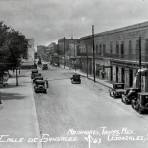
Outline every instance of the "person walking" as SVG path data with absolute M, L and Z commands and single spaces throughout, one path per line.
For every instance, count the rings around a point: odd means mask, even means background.
M 46 82 L 46 86 L 48 89 L 48 81 L 47 77 L 45 81 Z

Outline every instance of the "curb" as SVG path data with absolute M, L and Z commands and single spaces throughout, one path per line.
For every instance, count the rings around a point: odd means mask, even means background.
M 110 89 L 113 88 L 101 82 L 97 81 L 94 83 L 99 83 L 99 84 L 104 86 Z M 72 72 L 80 74 L 81 76 L 87 78 L 87 76 L 83 74 L 76 71 L 72 71 L 71 69 Z M 89 77 L 88 79 L 90 80 L 94 80 L 93 79 Z M 65 70 L 69 70 L 67 66 L 65 69 Z M 61 69 L 64 69 L 64 67 L 60 66 Z
M 39 125 L 38 120 L 36 108 L 35 101 L 35 99 L 33 91 L 33 87 L 32 86 L 33 99 L 32 97 L 33 107 L 33 111 L 35 119 L 35 126 L 36 132 L 38 137 L 36 138 L 41 138 Z M 42 143 L 41 142 L 37 142 L 37 148 L 42 148 Z M 32 84 L 31 83 L 31 85 L 32 85 Z

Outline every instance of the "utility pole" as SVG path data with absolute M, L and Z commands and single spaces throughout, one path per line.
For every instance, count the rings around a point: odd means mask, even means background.
M 64 70 L 65 68 L 65 36 L 64 38 Z
M 88 49 L 86 45 L 86 50 L 87 54 L 86 52 L 87 56 L 86 54 L 87 58 L 87 79 L 88 77 Z
M 94 82 L 96 81 L 95 78 L 95 50 L 94 37 L 94 25 L 92 25 L 92 38 L 93 52 L 93 70 Z
M 17 67 L 16 68 L 16 86 L 18 86 L 18 78 Z
M 139 75 L 140 73 L 139 78 L 139 87 L 141 92 L 141 37 L 139 37 L 139 68 L 140 72 Z

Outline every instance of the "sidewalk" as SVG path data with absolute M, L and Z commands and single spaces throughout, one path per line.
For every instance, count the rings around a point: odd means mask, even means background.
M 112 84 L 106 80 L 101 80 L 103 79 L 96 78 L 96 83 L 98 83 L 106 87 L 111 88 L 112 88 Z M 68 69 L 70 68 L 65 66 L 65 69 L 73 72 L 79 74 L 84 77 L 87 77 L 87 74 L 77 69 L 76 71 L 73 69 Z M 91 75 L 89 75 L 88 78 L 89 79 L 93 81 L 93 76 Z M 62 65 L 59 67 L 64 68 L 64 66 Z
M 15 86 L 15 78 L 10 78 L 8 82 L 8 87 L 0 89 L 0 93 L 2 101 L 2 104 L 0 104 L 0 138 L 4 135 L 8 135 L 6 138 L 6 136 L 1 139 L 0 140 L 0 148 L 39 148 L 41 147 L 40 143 L 36 142 L 28 142 L 28 138 L 33 138 L 37 137 L 38 138 L 40 137 L 38 124 L 36 112 L 34 99 L 31 80 L 30 77 L 30 72 L 25 70 L 22 70 L 19 79 L 19 86 Z M 7 139 L 8 140 L 10 141 L 8 143 Z M 5 141 L 6 142 L 1 142 L 1 141 Z

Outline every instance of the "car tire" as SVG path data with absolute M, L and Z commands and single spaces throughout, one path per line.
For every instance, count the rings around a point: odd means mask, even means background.
M 123 97 L 121 97 L 121 102 L 125 103 Z
M 141 106 L 138 107 L 138 112 L 139 114 L 143 114 L 143 110 L 139 107 Z
M 131 104 L 132 108 L 135 109 L 135 101 L 133 100 L 132 99 Z

